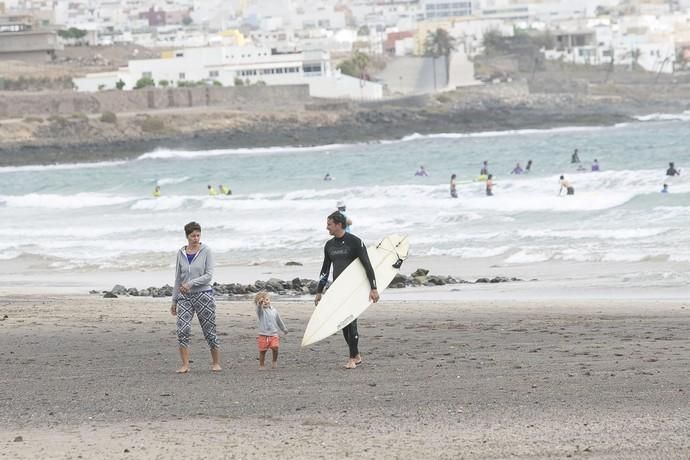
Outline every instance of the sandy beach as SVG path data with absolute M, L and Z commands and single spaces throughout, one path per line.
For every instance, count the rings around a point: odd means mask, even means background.
M 292 332 L 283 339 L 278 369 L 261 372 L 257 367 L 253 305 L 247 302 L 218 301 L 218 328 L 221 335 L 223 373 L 211 373 L 209 355 L 198 324 L 193 325 L 191 374 L 175 375 L 178 360 L 173 320 L 168 311 L 169 299 L 133 298 L 104 299 L 99 296 L 9 295 L 0 298 L 0 355 L 3 367 L 0 400 L 0 458 L 345 458 L 687 458 L 690 447 L 689 346 L 690 304 L 682 299 L 646 300 L 580 298 L 531 300 L 517 295 L 511 299 L 465 300 L 406 300 L 400 295 L 386 297 L 361 317 L 360 344 L 365 363 L 354 371 L 343 370 L 346 349 L 342 337 L 335 336 L 301 351 L 301 335 L 313 307 L 308 299 L 273 301 Z M 408 299 L 421 290 L 406 289 Z

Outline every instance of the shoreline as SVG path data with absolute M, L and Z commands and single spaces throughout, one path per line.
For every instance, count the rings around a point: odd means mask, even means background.
M 562 94 L 506 96 L 491 95 L 492 88 L 482 88 L 487 94 L 469 94 L 459 91 L 437 95 L 416 106 L 397 106 L 390 101 L 380 101 L 374 104 L 349 103 L 347 109 L 307 109 L 290 113 L 282 111 L 255 113 L 212 107 L 204 112 L 197 108 L 120 114 L 115 124 L 103 123 L 93 117 L 60 117 L 33 122 L 16 120 L 12 123 L 0 120 L 0 166 L 18 166 L 130 160 L 159 148 L 199 151 L 226 148 L 302 147 L 398 140 L 414 134 L 471 133 L 571 127 L 604 127 L 637 120 L 635 116 L 643 113 L 638 103 L 622 102 L 615 104 L 603 99 Z M 644 107 L 644 112 L 681 112 L 687 107 L 677 102 L 666 106 L 657 104 Z M 144 119 L 159 122 L 160 132 L 143 132 L 140 125 Z M 23 139 L 12 139 L 12 134 L 20 127 L 25 131 Z

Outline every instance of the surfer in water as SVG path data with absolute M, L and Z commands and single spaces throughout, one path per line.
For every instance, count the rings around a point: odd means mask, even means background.
M 452 174 L 450 180 L 450 194 L 452 198 L 456 198 L 458 197 L 457 192 L 456 174 Z
M 573 164 L 580 163 L 580 157 L 579 159 L 578 149 L 575 149 L 571 157 L 571 163 Z
M 672 177 L 675 176 L 679 176 L 680 174 L 680 170 L 675 168 L 675 166 L 673 162 L 669 162 L 669 167 L 666 172 L 666 176 Z
M 569 195 L 574 195 L 574 188 L 570 183 L 570 182 L 565 179 L 563 175 L 561 175 L 559 180 L 560 188 L 558 193 L 559 197 L 563 191 L 564 190 L 566 190 L 566 194 Z
M 365 246 L 361 239 L 350 233 L 345 233 L 346 217 L 341 213 L 337 211 L 327 216 L 327 230 L 333 238 L 328 241 L 324 248 L 324 260 L 319 278 L 319 282 L 315 299 L 315 306 L 320 302 L 325 287 L 328 281 L 331 265 L 333 266 L 333 277 L 334 283 L 338 276 L 358 257 L 364 268 L 370 285 L 369 301 L 376 303 L 379 299 L 374 271 Z M 355 319 L 342 329 L 344 337 L 349 349 L 349 358 L 344 368 L 353 369 L 363 361 L 358 348 L 358 339 L 357 320 Z

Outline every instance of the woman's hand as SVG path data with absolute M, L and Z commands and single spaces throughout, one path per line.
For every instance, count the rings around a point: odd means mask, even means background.
M 184 294 L 188 294 L 190 291 L 192 286 L 191 283 L 187 282 L 189 283 L 183 283 L 180 287 L 180 292 L 182 292 Z
M 170 308 L 171 315 L 176 316 L 177 310 L 177 308 L 176 303 L 173 303 Z

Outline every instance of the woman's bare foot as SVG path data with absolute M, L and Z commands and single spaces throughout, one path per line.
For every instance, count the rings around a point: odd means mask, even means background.
M 271 368 L 273 369 L 277 368 L 277 362 L 272 362 Z
M 351 358 L 350 358 L 344 367 L 347 369 L 355 369 L 357 366 L 355 362 L 355 359 Z
M 176 373 L 180 374 L 184 373 L 188 373 L 190 370 L 189 366 L 182 366 L 176 370 Z
M 362 364 L 363 361 L 361 355 L 359 354 L 354 358 L 355 364 L 355 365 L 359 365 Z
M 265 365 L 259 365 L 259 370 L 261 371 L 266 370 L 266 369 Z
M 212 366 L 211 370 L 214 372 L 218 372 L 222 370 L 220 364 L 212 364 Z

